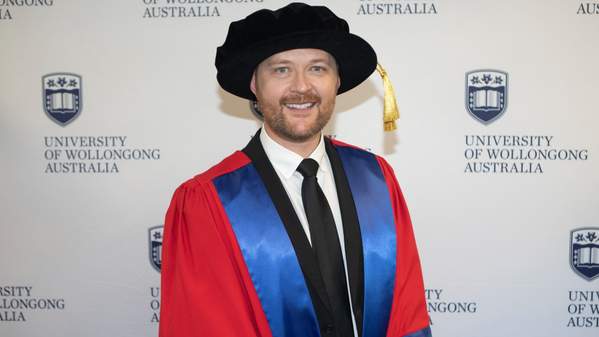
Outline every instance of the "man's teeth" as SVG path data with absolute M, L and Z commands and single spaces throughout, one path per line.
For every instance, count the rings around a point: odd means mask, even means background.
M 309 103 L 295 104 L 289 103 L 285 104 L 285 106 L 291 109 L 306 109 L 310 108 L 316 104 L 313 102 L 307 102 Z

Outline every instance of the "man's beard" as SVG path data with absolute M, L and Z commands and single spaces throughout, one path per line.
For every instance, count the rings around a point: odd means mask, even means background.
M 318 95 L 310 93 L 300 94 L 290 95 L 282 98 L 278 105 L 264 104 L 258 103 L 264 117 L 265 122 L 276 134 L 285 139 L 296 142 L 303 142 L 308 140 L 320 133 L 330 119 L 334 108 L 334 101 L 323 105 L 321 99 Z M 299 103 L 314 102 L 318 111 L 316 119 L 306 130 L 296 130 L 283 111 L 285 104 L 301 104 Z

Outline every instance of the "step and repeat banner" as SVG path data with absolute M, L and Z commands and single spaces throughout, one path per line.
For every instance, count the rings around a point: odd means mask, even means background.
M 383 155 L 395 169 L 409 206 L 423 265 L 429 313 L 434 336 L 599 336 L 599 42 L 599 1 L 561 0 L 500 1 L 482 0 L 341 0 L 307 2 L 326 5 L 348 21 L 352 30 L 373 44 L 395 87 L 402 116 L 394 133 L 382 132 L 383 85 L 376 73 L 359 87 L 338 97 L 335 116 L 326 129 L 328 135 Z M 0 197 L 0 337 L 157 336 L 160 304 L 160 273 L 163 218 L 174 189 L 185 180 L 205 170 L 235 150 L 244 147 L 261 123 L 251 112 L 247 101 L 224 92 L 215 82 L 214 51 L 223 42 L 230 22 L 261 8 L 279 8 L 288 2 L 269 0 L 0 0 Z

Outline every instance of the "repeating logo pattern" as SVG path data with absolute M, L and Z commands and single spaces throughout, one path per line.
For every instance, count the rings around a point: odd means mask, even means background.
M 571 231 L 570 244 L 570 264 L 574 271 L 580 276 L 589 281 L 593 280 L 599 276 L 599 228 L 580 228 Z
M 161 270 L 162 240 L 163 242 L 163 226 L 156 226 L 149 229 L 149 254 L 150 262 L 153 268 L 160 272 Z
M 491 123 L 502 115 L 505 111 L 507 106 L 508 90 L 508 73 L 497 70 L 476 70 L 466 73 L 466 107 L 469 113 L 477 120 L 485 124 Z
M 75 119 L 81 113 L 82 99 L 82 85 L 81 76 L 70 73 L 53 73 L 42 76 L 43 107 L 47 115 L 54 121 L 62 126 L 66 125 Z

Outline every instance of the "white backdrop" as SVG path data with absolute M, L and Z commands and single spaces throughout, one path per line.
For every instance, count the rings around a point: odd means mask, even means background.
M 384 156 L 394 167 L 411 211 L 423 266 L 434 336 L 596 336 L 599 331 L 599 278 L 588 280 L 581 275 L 599 274 L 599 239 L 587 239 L 586 266 L 578 269 L 571 265 L 571 231 L 582 229 L 583 236 L 599 232 L 599 151 L 597 90 L 599 46 L 599 2 L 566 0 L 495 1 L 487 0 L 336 0 L 323 2 L 350 23 L 351 30 L 371 42 L 394 83 L 402 115 L 396 133 L 382 134 L 382 83 L 376 74 L 356 89 L 339 97 L 335 116 L 325 132 Z M 223 42 L 229 23 L 260 8 L 280 8 L 286 1 L 264 0 L 104 0 L 0 0 L 0 152 L 2 159 L 0 179 L 0 336 L 18 337 L 91 336 L 157 336 L 159 299 L 159 272 L 152 266 L 149 230 L 161 224 L 172 193 L 180 182 L 206 169 L 236 149 L 242 148 L 260 124 L 250 113 L 247 102 L 222 91 L 215 80 L 214 51 Z M 488 75 L 506 74 L 503 114 L 487 124 L 480 122 L 467 111 L 466 74 L 478 70 Z M 54 94 L 49 110 L 75 106 L 71 98 L 78 96 L 79 113 L 63 126 L 45 111 L 46 93 Z M 58 86 L 79 91 L 56 95 Z M 48 74 L 56 74 L 54 87 L 48 87 Z M 502 158 L 489 158 L 489 152 L 500 151 Z M 78 82 L 59 85 L 60 77 Z

